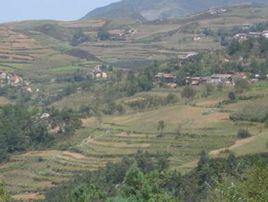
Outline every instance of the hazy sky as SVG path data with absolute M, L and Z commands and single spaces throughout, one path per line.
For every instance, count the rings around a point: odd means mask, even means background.
M 0 0 L 0 22 L 16 21 L 20 20 L 35 19 L 50 19 L 67 20 L 71 20 L 78 19 L 85 15 L 86 13 L 95 8 L 106 5 L 110 3 L 118 1 L 119 0 Z

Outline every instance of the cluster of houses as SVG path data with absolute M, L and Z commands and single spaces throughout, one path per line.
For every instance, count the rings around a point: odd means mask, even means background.
M 122 29 L 113 29 L 115 30 L 111 30 L 108 32 L 109 34 L 110 39 L 116 41 L 126 41 L 128 36 L 135 34 L 136 31 L 133 29 L 124 30 Z
M 248 79 L 248 75 L 247 74 L 242 72 L 243 73 L 237 72 L 239 73 L 227 74 L 214 74 L 210 76 L 202 77 L 188 77 L 185 79 L 185 83 L 189 85 L 193 85 L 193 86 L 205 84 L 211 84 L 217 86 L 217 85 L 234 86 L 236 81 L 240 79 Z M 177 78 L 175 74 L 171 73 L 158 73 L 155 77 L 155 82 L 156 84 L 160 84 L 164 86 L 172 88 L 176 88 L 177 86 Z M 251 83 L 258 81 L 258 77 L 260 76 L 256 74 L 253 79 L 249 80 Z M 268 79 L 268 74 L 267 77 Z
M 268 39 L 268 30 L 266 30 L 262 32 L 255 32 L 243 33 L 239 33 L 233 36 L 235 37 L 232 37 L 236 40 L 239 40 L 237 41 L 242 42 L 250 38 L 256 38 L 263 37 L 267 39 Z
M 227 9 L 223 8 L 217 8 L 219 9 L 212 8 L 208 10 L 208 13 L 211 15 L 217 15 L 227 12 Z
M 32 90 L 30 86 L 29 88 L 29 83 L 24 81 L 23 78 L 15 73 L 10 73 L 2 71 L 0 71 L 0 88 L 2 88 L 6 86 L 19 87 L 23 88 L 26 91 L 30 93 L 32 93 Z
M 14 86 L 14 87 L 18 86 L 22 86 L 24 83 L 23 79 L 21 79 L 23 78 L 14 73 L 9 73 L 2 71 L 0 71 L 0 86 L 2 87 L 6 85 Z

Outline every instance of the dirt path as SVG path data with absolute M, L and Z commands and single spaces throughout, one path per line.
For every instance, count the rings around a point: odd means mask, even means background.
M 230 150 L 240 147 L 253 141 L 256 139 L 256 136 L 255 136 L 245 139 L 235 141 L 235 142 L 232 146 L 215 150 L 212 151 L 208 154 L 213 157 L 218 157 L 223 153 L 228 150 Z M 187 170 L 191 169 L 197 166 L 198 160 L 195 160 L 184 164 L 179 167 L 186 170 Z
M 256 136 L 254 136 L 249 138 L 248 138 L 235 141 L 235 145 L 234 143 L 232 146 L 225 148 L 223 148 L 211 151 L 209 154 L 214 157 L 216 157 L 220 155 L 222 153 L 227 150 L 232 150 L 238 147 L 240 147 L 253 141 L 256 139 Z
M 27 193 L 23 194 L 14 195 L 11 197 L 15 200 L 24 201 L 28 201 L 43 200 L 44 198 L 44 196 L 43 196 L 38 193 Z

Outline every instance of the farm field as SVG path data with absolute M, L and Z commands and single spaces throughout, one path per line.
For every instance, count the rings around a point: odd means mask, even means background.
M 219 108 L 217 105 L 220 101 L 226 99 L 225 91 L 222 93 L 217 93 L 207 98 L 197 98 L 194 105 L 187 105 L 182 101 L 170 106 L 164 106 L 140 112 L 131 111 L 127 114 L 123 115 L 103 116 L 99 118 L 91 118 L 83 119 L 83 128 L 79 129 L 73 136 L 67 137 L 54 146 L 52 150 L 32 152 L 14 155 L 8 163 L 0 166 L 1 179 L 5 180 L 10 191 L 15 197 L 21 199 L 33 196 L 35 199 L 42 196 L 42 192 L 69 179 L 75 174 L 87 170 L 95 170 L 103 166 L 108 162 L 116 162 L 124 156 L 134 154 L 139 150 L 149 151 L 150 153 L 167 152 L 171 154 L 170 161 L 172 167 L 184 173 L 196 165 L 196 160 L 201 150 L 205 150 L 215 157 L 224 155 L 227 149 L 239 155 L 251 154 L 268 151 L 266 146 L 268 130 L 262 124 L 245 122 L 234 122 L 229 119 L 230 114 L 251 101 L 239 101 L 233 104 L 225 105 Z M 237 131 L 242 128 L 247 128 L 254 137 L 243 140 L 237 140 Z M 253 87 L 246 94 L 256 94 L 265 92 L 266 84 L 264 83 Z M 165 126 L 162 137 L 159 133 L 157 129 L 159 121 L 165 121 Z M 268 99 L 267 93 L 263 98 L 259 98 L 253 102 L 263 102 L 263 100 Z M 160 91 L 153 94 L 164 94 Z
M 213 50 L 217 50 L 222 48 L 219 42 L 216 38 L 210 36 L 202 37 L 198 40 L 193 40 L 201 30 L 208 27 L 212 30 L 231 27 L 237 25 L 249 25 L 264 21 L 267 7 L 258 7 L 254 9 L 246 7 L 237 7 L 217 16 L 196 16 L 183 19 L 160 22 L 136 23 L 132 21 L 114 21 L 109 24 L 109 29 L 120 29 L 120 27 L 129 27 L 135 31 L 133 34 L 127 37 L 126 41 L 96 41 L 97 29 L 107 23 L 105 20 L 92 20 L 68 22 L 54 21 L 28 21 L 16 23 L 8 23 L 0 25 L 0 69 L 11 71 L 15 71 L 32 80 L 36 83 L 41 79 L 45 79 L 48 81 L 57 77 L 67 75 L 74 72 L 78 69 L 85 70 L 90 70 L 100 63 L 106 63 L 125 68 L 142 68 L 151 62 L 156 60 L 161 61 L 172 58 L 182 57 L 193 51 Z M 79 28 L 83 29 L 92 38 L 91 42 L 85 43 L 75 47 L 69 45 L 74 31 Z M 97 61 L 92 58 L 87 60 L 72 56 L 67 54 L 67 52 L 74 49 L 81 49 L 101 60 Z M 248 18 L 254 10 L 255 18 Z M 10 57 L 5 57 L 7 53 Z

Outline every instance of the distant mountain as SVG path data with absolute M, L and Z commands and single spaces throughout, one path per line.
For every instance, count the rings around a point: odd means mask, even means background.
M 88 13 L 83 19 L 97 19 L 101 18 L 112 19 L 120 19 L 127 18 L 131 19 L 148 20 L 153 20 L 167 18 L 172 18 L 184 16 L 192 14 L 199 12 L 205 11 L 211 8 L 227 7 L 232 6 L 248 4 L 251 5 L 264 4 L 268 4 L 268 0 L 122 0 L 122 1 L 110 4 L 110 5 L 100 8 L 98 8 Z

